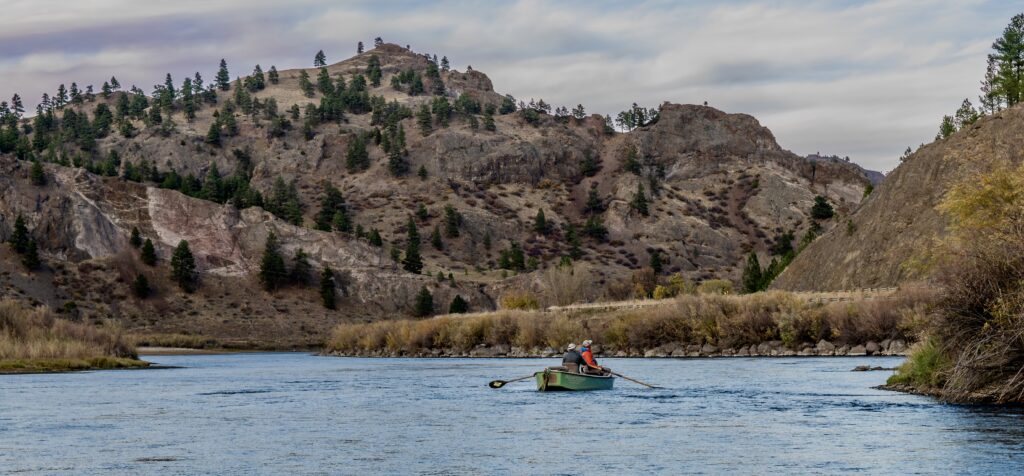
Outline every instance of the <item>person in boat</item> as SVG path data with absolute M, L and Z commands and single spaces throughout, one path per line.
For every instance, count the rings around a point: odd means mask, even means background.
M 567 347 L 566 352 L 563 357 L 562 365 L 568 372 L 575 373 L 581 373 L 580 368 L 584 364 L 584 360 L 581 354 L 577 349 L 576 343 L 570 343 Z
M 591 349 L 593 341 L 588 339 L 583 341 L 580 354 L 583 360 L 583 364 L 580 368 L 582 373 L 600 375 L 607 375 L 610 371 L 610 369 L 600 366 L 595 360 Z

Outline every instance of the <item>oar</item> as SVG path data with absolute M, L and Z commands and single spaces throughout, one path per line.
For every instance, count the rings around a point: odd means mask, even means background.
M 535 377 L 533 375 L 523 377 L 514 379 L 505 381 L 506 380 L 495 380 L 488 383 L 489 387 L 496 389 L 501 388 L 508 383 L 519 381 Z
M 623 375 L 613 371 L 609 371 L 611 374 L 622 378 L 645 386 L 649 388 L 655 389 L 660 388 L 643 382 Z

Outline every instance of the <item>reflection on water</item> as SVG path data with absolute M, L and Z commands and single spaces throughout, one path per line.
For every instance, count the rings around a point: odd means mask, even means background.
M 428 474 L 829 473 L 855 471 L 874 473 L 962 473 L 1005 474 L 1020 471 L 1024 449 L 1024 413 L 1017 409 L 945 405 L 928 398 L 874 390 L 889 372 L 849 372 L 855 365 L 895 366 L 898 358 L 705 359 L 701 360 L 605 359 L 617 371 L 665 387 L 654 391 L 618 379 L 615 391 L 585 393 L 537 393 L 530 381 L 513 383 L 497 391 L 485 386 L 490 379 L 525 376 L 556 360 L 446 359 L 344 359 L 295 354 L 235 354 L 192 356 L 151 356 L 149 361 L 182 367 L 157 371 L 112 371 L 71 374 L 0 376 L 0 472 L 111 474 L 290 474 Z

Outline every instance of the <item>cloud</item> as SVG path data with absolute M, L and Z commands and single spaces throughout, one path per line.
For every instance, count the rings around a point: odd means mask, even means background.
M 0 28 L 0 96 L 20 92 L 24 98 L 37 98 L 60 83 L 99 84 L 112 75 L 148 90 L 169 72 L 177 79 L 197 71 L 210 78 L 220 58 L 226 58 L 233 76 L 247 73 L 257 63 L 287 68 L 309 65 L 314 52 L 323 48 L 332 62 L 353 55 L 357 40 L 369 44 L 375 36 L 425 52 L 447 55 L 460 70 L 469 65 L 490 75 L 497 90 L 523 98 L 540 98 L 557 105 L 584 104 L 589 112 L 613 114 L 633 102 L 652 106 L 664 101 L 710 104 L 726 111 L 752 114 L 773 131 L 782 145 L 802 154 L 819 151 L 849 156 L 868 167 L 889 170 L 905 147 L 931 140 L 941 116 L 955 109 L 964 97 L 975 98 L 987 48 L 1016 11 L 1004 2 L 974 0 L 778 1 L 769 3 L 742 0 L 683 2 L 655 0 L 627 2 L 559 1 L 466 2 L 358 1 L 343 3 L 306 0 L 285 3 L 267 0 L 148 2 L 101 0 L 71 4 L 65 2 L 17 0 L 5 4 L 5 17 L 18 19 Z

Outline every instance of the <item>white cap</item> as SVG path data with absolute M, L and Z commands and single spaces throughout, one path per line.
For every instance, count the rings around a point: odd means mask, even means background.
M 592 341 L 588 339 L 583 341 L 582 344 L 584 347 L 588 347 L 592 345 Z
M 569 345 L 568 343 L 567 350 L 569 350 L 570 351 L 575 349 L 576 348 L 576 344 L 574 343 L 570 343 Z

